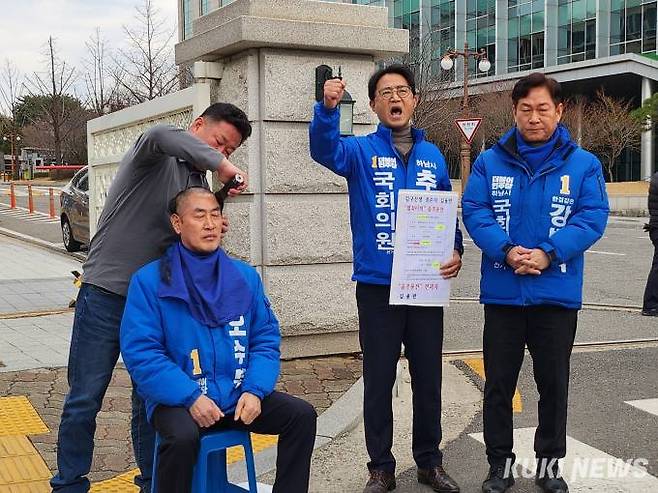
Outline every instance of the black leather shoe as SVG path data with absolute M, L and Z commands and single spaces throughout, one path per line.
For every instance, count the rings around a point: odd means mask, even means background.
M 394 490 L 396 486 L 395 478 L 394 474 L 380 470 L 370 470 L 370 477 L 362 493 L 385 493 Z
M 508 469 L 505 463 L 495 465 L 491 466 L 487 477 L 482 485 L 482 493 L 503 493 L 512 486 L 514 485 L 515 481 L 510 468 Z
M 537 472 L 535 480 L 535 484 L 542 488 L 543 493 L 568 493 L 570 489 L 561 475 L 558 464 L 557 459 L 551 460 L 543 459 L 538 461 Z
M 459 493 L 460 489 L 456 482 L 448 475 L 441 465 L 438 465 L 430 469 L 418 469 L 417 474 L 418 483 L 429 485 L 434 491 L 441 493 Z
M 651 316 L 658 317 L 658 309 L 643 309 L 641 313 L 644 316 Z

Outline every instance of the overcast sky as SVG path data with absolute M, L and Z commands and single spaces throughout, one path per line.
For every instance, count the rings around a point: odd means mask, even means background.
M 61 58 L 82 70 L 82 60 L 85 55 L 85 43 L 96 27 L 100 28 L 110 47 L 115 48 L 123 42 L 122 25 L 134 23 L 135 6 L 144 0 L 0 0 L 3 7 L 0 19 L 0 64 L 4 65 L 5 59 L 9 59 L 24 75 L 30 75 L 35 71 L 40 71 L 44 65 L 44 49 L 49 35 L 53 35 Z M 177 26 L 177 0 L 152 0 L 172 30 Z

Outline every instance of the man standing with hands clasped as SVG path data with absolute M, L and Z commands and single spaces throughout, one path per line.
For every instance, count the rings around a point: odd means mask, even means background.
M 490 472 L 482 486 L 483 493 L 502 493 L 513 485 L 512 466 L 514 462 L 512 404 L 526 344 L 533 359 L 534 376 L 539 392 L 538 421 L 534 444 L 537 461 L 536 483 L 546 493 L 568 493 L 568 486 L 560 474 L 558 460 L 566 455 L 566 428 L 570 358 L 577 325 L 577 315 L 582 303 L 584 252 L 603 235 L 608 215 L 608 201 L 600 162 L 594 155 L 578 147 L 560 121 L 563 110 L 561 88 L 558 82 L 538 72 L 518 80 L 511 93 L 516 127 L 507 132 L 494 147 L 481 154 L 475 162 L 462 202 L 464 224 L 482 253 L 481 301 L 484 305 L 485 320 L 483 342 L 486 381 L 484 395 L 484 437 Z
M 313 159 L 348 180 L 351 224 L 353 240 L 354 272 L 352 279 L 357 282 L 356 293 L 359 317 L 359 335 L 363 358 L 364 394 L 364 422 L 370 474 L 364 493 L 381 493 L 395 489 L 395 459 L 391 452 L 393 437 L 392 393 L 402 342 L 408 359 L 413 391 L 413 455 L 418 468 L 418 481 L 429 485 L 437 492 L 459 492 L 459 487 L 442 467 L 441 440 L 441 401 L 443 322 L 443 309 L 439 307 L 391 306 L 389 300 L 398 191 L 402 189 L 451 190 L 446 164 L 438 148 L 425 140 L 423 131 L 411 127 L 410 122 L 418 101 L 413 73 L 406 65 L 391 65 L 376 72 L 368 82 L 370 106 L 381 121 L 375 133 L 360 137 L 340 137 L 338 107 L 346 86 L 342 79 L 330 79 L 324 85 L 324 100 L 316 104 L 310 128 L 310 146 Z M 442 266 L 441 273 L 446 278 L 456 277 L 461 267 L 462 235 L 457 227 L 453 258 Z

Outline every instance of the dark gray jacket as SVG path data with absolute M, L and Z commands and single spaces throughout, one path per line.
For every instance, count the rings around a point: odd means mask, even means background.
M 87 260 L 84 266 L 84 282 L 95 285 L 113 293 L 125 296 L 133 273 L 146 264 L 160 257 L 166 248 L 176 239 L 167 210 L 168 203 L 178 192 L 192 185 L 209 187 L 205 177 L 206 170 L 216 171 L 224 159 L 223 155 L 187 131 L 168 125 L 158 125 L 144 132 L 122 159 L 116 176 L 110 186 L 95 236 L 91 241 Z

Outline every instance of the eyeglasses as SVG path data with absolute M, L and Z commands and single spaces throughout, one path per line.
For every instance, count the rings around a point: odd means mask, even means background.
M 388 100 L 392 99 L 394 92 L 401 98 L 405 98 L 409 96 L 412 91 L 410 86 L 404 85 L 402 86 L 390 87 L 386 87 L 378 91 L 378 95 L 382 98 Z

